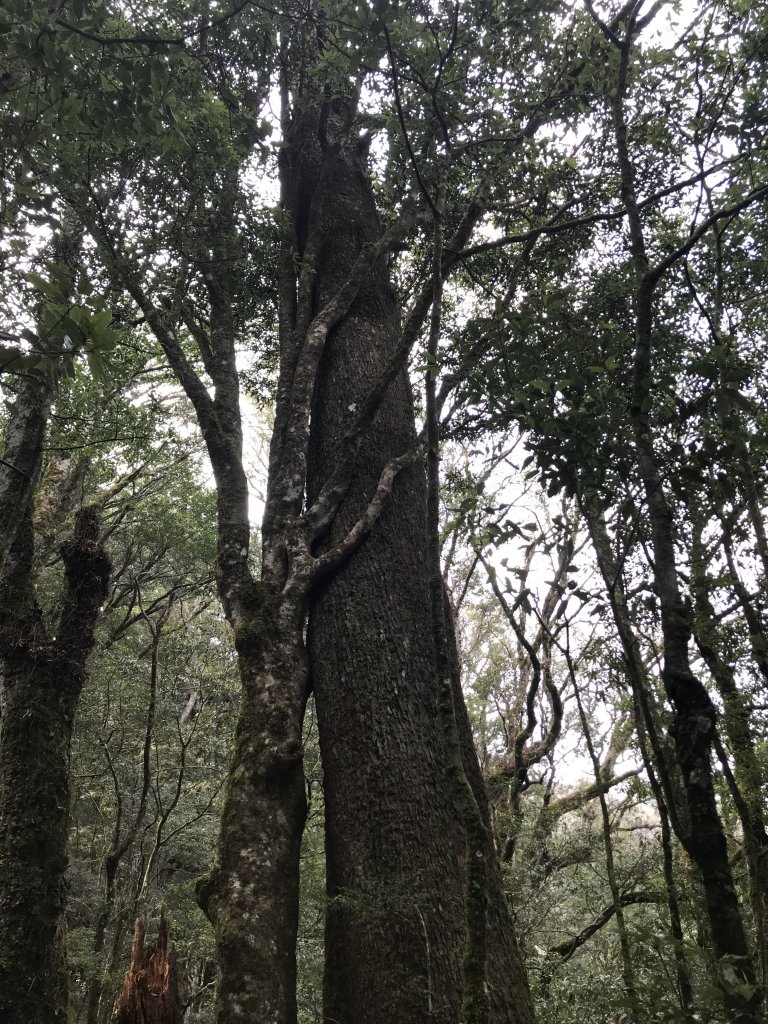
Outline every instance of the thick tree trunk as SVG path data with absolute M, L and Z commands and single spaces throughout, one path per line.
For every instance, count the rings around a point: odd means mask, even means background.
M 34 598 L 30 577 L 32 553 L 31 515 L 27 515 L 9 555 L 8 571 L 2 583 L 2 614 L 0 618 L 0 645 L 5 667 L 5 702 L 0 759 L 0 849 L 2 853 L 2 885 L 0 889 L 0 1019 L 5 1024 L 51 1024 L 67 1020 L 67 989 L 62 938 L 67 837 L 69 824 L 69 756 L 75 712 L 85 678 L 85 662 L 94 642 L 94 628 L 106 590 L 111 565 L 97 538 L 97 520 L 92 509 L 79 512 L 73 538 L 61 547 L 67 578 L 61 619 L 54 639 L 49 637 Z
M 230 771 L 215 868 L 197 886 L 201 904 L 215 925 L 219 962 L 217 1020 L 222 1024 L 240 1021 L 266 1021 L 284 1024 L 296 1021 L 296 937 L 298 926 L 299 856 L 306 811 L 301 745 L 301 725 L 306 689 L 306 657 L 302 649 L 300 623 L 291 621 L 286 635 L 281 635 L 279 624 L 283 616 L 257 615 L 236 625 L 235 634 L 242 685 L 241 709 L 235 736 L 235 751 Z
M 445 774 L 444 740 L 437 714 L 438 683 L 435 672 L 426 556 L 425 481 L 421 468 L 402 471 L 375 530 L 350 561 L 315 598 L 310 612 L 309 643 L 325 781 L 329 910 L 327 918 L 325 1016 L 339 1024 L 378 1022 L 456 1022 L 461 1004 L 465 933 L 465 842 Z M 398 307 L 384 266 L 377 266 L 348 313 L 329 338 L 321 366 L 313 413 L 308 492 L 312 499 L 332 469 L 346 428 L 395 348 L 399 335 Z M 317 254 L 316 301 L 318 306 L 339 288 L 361 248 L 381 234 L 370 186 L 352 145 L 322 154 L 309 118 L 293 128 L 302 138 L 292 165 L 293 213 L 299 239 L 314 189 L 325 189 L 320 215 L 322 244 Z M 392 385 L 361 448 L 356 474 L 333 528 L 331 540 L 343 536 L 371 498 L 384 463 L 413 446 L 415 434 L 412 398 L 405 372 Z M 505 908 L 498 870 L 493 870 L 490 900 L 493 907 L 489 980 L 494 1021 L 530 1021 L 528 995 Z M 464 749 L 471 779 L 483 791 L 464 716 Z

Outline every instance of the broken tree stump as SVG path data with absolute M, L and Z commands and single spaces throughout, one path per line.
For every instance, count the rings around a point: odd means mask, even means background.
M 116 1008 L 115 1019 L 118 1024 L 183 1024 L 173 944 L 170 940 L 168 923 L 163 913 L 160 919 L 158 940 L 145 947 L 146 925 L 140 916 L 135 922 L 130 964 Z

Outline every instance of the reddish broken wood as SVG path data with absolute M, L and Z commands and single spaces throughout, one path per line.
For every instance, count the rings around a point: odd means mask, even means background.
M 169 938 L 169 927 L 164 915 L 161 915 L 158 938 L 152 945 L 145 946 L 146 927 L 143 918 L 136 918 L 130 964 L 116 1008 L 116 1019 L 119 1024 L 182 1024 L 182 1015 L 179 996 L 174 947 Z

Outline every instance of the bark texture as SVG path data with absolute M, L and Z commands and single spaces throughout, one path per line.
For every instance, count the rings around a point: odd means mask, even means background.
M 183 1017 L 180 1002 L 174 948 L 169 936 L 167 919 L 161 915 L 158 938 L 150 947 L 145 944 L 146 930 L 143 918 L 138 918 L 135 923 L 130 965 L 118 1001 L 115 1014 L 117 1024 L 182 1024 Z
M 235 634 L 242 685 L 241 708 L 235 735 L 235 747 L 222 819 L 216 865 L 197 887 L 201 904 L 215 925 L 219 959 L 217 1021 L 257 1020 L 289 1024 L 296 1019 L 296 936 L 298 925 L 299 852 L 306 810 L 300 736 L 306 680 L 306 658 L 302 649 L 300 628 L 295 622 L 288 634 L 276 627 L 276 620 L 254 616 L 236 625 Z M 266 631 L 275 630 L 268 640 Z
M 325 1016 L 341 1024 L 389 1021 L 456 1022 L 462 997 L 462 963 L 465 946 L 465 842 L 445 774 L 444 740 L 437 714 L 438 683 L 434 663 L 426 550 L 425 481 L 421 467 L 401 471 L 375 530 L 332 581 L 316 594 L 310 610 L 309 644 L 325 778 L 329 910 L 326 935 Z M 340 288 L 359 252 L 382 235 L 372 193 L 353 141 L 321 151 L 316 122 L 307 115 L 293 125 L 291 210 L 301 248 L 310 207 L 320 222 L 314 299 L 318 307 Z M 313 409 L 309 465 L 310 501 L 333 470 L 345 432 L 396 347 L 400 335 L 398 306 L 383 263 L 373 269 L 347 314 L 330 335 L 322 359 Z M 413 402 L 405 372 L 393 382 L 359 451 L 355 475 L 332 529 L 331 542 L 344 535 L 370 501 L 385 463 L 413 446 L 415 436 Z M 488 958 L 493 1021 L 530 1021 L 527 994 L 496 869 L 490 899 L 495 908 L 490 944 L 504 953 Z M 480 795 L 482 786 L 463 711 L 463 755 Z
M 94 642 L 94 629 L 107 588 L 111 564 L 98 539 L 98 520 L 92 508 L 79 512 L 73 537 L 61 547 L 67 577 L 61 615 L 54 638 L 47 631 L 32 588 L 31 571 L 33 548 L 31 517 L 29 509 L 10 551 L 0 597 L 0 647 L 5 667 L 4 690 L 5 701 L 0 759 L 0 849 L 2 853 L 2 886 L 0 890 L 0 1019 L 6 1024 L 51 1024 L 66 1021 L 67 993 L 62 926 L 70 795 L 68 776 L 71 738 L 76 708 L 86 676 L 85 664 Z

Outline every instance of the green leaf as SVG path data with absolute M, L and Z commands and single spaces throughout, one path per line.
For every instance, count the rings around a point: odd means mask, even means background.
M 57 299 L 63 298 L 61 290 L 57 285 L 44 278 L 39 274 L 33 271 L 29 271 L 25 276 L 27 280 L 39 291 L 48 298 Z

